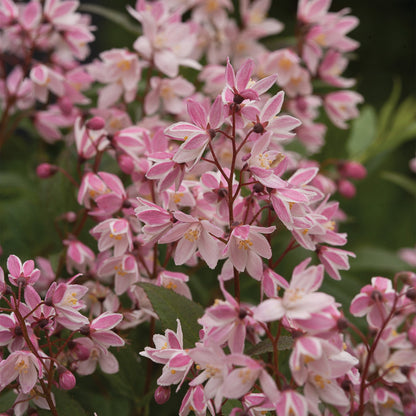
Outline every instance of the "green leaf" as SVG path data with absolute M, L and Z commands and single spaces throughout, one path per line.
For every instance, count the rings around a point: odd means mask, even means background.
M 5 412 L 11 408 L 17 396 L 13 391 L 9 391 L 5 392 L 0 393 L 0 412 Z
M 78 401 L 74 400 L 69 393 L 58 389 L 54 389 L 54 393 L 56 405 L 57 412 L 59 416 L 87 416 L 87 414 L 83 408 Z M 36 412 L 41 416 L 50 416 L 52 412 L 45 410 L 40 409 Z
M 171 290 L 148 283 L 140 283 L 139 285 L 143 288 L 160 320 L 164 328 L 169 328 L 174 330 L 177 326 L 176 319 L 180 320 L 183 332 L 184 346 L 186 348 L 194 347 L 195 342 L 199 341 L 199 334 L 200 326 L 197 321 L 204 313 L 202 306 L 176 293 Z
M 109 8 L 100 5 L 92 4 L 83 4 L 78 8 L 82 11 L 92 13 L 98 15 L 107 19 L 115 23 L 129 32 L 135 35 L 140 35 L 139 23 L 133 23 L 129 20 L 125 14 Z
M 382 134 L 388 127 L 391 122 L 391 119 L 395 111 L 395 109 L 399 101 L 401 90 L 401 84 L 400 80 L 395 80 L 392 91 L 390 96 L 385 103 L 382 108 L 379 115 L 379 120 L 377 132 L 377 136 L 381 136 Z
M 251 355 L 260 355 L 266 353 L 273 352 L 273 347 L 272 343 L 270 339 L 265 340 L 260 342 L 249 349 L 248 354 Z M 293 348 L 293 337 L 284 335 L 279 337 L 278 344 L 278 350 L 280 351 L 285 350 L 289 350 Z
M 397 185 L 407 191 L 411 194 L 416 197 L 416 181 L 411 179 L 411 178 L 405 176 L 394 172 L 382 172 L 381 175 L 382 178 Z
M 347 149 L 351 159 L 356 159 L 363 155 L 373 142 L 375 138 L 377 119 L 375 111 L 371 106 L 365 106 L 362 110 L 359 118 L 356 119 L 352 124 L 352 130 L 347 142 Z
M 99 416 L 129 416 L 131 411 L 131 402 L 129 399 L 113 394 L 107 397 L 100 393 L 84 390 L 76 392 L 80 400 L 84 407 L 87 411 L 89 415 L 92 415 L 94 411 Z
M 377 271 L 377 273 L 391 272 L 395 273 L 410 268 L 407 264 L 398 257 L 397 253 L 380 248 L 374 247 L 362 247 L 355 250 L 357 258 L 351 263 L 351 270 L 355 271 L 359 271 L 363 270 L 367 271 Z
M 229 415 L 234 408 L 242 408 L 242 406 L 240 400 L 232 399 L 228 399 L 222 407 L 221 410 L 221 414 L 225 415 Z

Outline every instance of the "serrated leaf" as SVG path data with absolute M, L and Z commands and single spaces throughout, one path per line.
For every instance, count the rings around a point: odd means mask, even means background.
M 346 145 L 350 158 L 353 159 L 359 158 L 372 144 L 375 138 L 377 119 L 375 111 L 371 106 L 365 106 L 362 110 L 359 118 L 356 119 L 352 124 L 352 129 Z
M 273 347 L 272 343 L 270 339 L 265 340 L 260 342 L 249 349 L 248 354 L 251 355 L 260 355 L 266 353 L 273 352 Z M 278 344 L 277 346 L 279 351 L 286 350 L 293 348 L 293 338 L 290 336 L 284 335 L 279 337 Z
M 396 253 L 377 247 L 362 247 L 354 251 L 357 257 L 351 264 L 351 271 L 358 271 L 364 270 L 373 271 L 377 271 L 377 273 L 393 272 L 393 274 L 402 270 L 407 270 L 409 266 L 405 262 L 400 259 Z
M 196 321 L 204 314 L 204 310 L 202 306 L 176 293 L 171 290 L 148 283 L 140 283 L 139 285 L 143 288 L 160 320 L 164 328 L 168 328 L 175 330 L 177 326 L 176 319 L 180 320 L 183 332 L 184 346 L 186 348 L 194 347 L 195 342 L 199 341 L 199 334 L 200 326 Z
M 91 13 L 98 15 L 107 19 L 115 23 L 119 26 L 123 28 L 127 31 L 135 35 L 141 34 L 138 23 L 136 24 L 132 23 L 125 14 L 104 6 L 93 4 L 86 3 L 88 4 L 82 4 L 78 10 Z
M 1 413 L 5 412 L 11 408 L 17 396 L 13 391 L 8 391 L 6 392 L 2 392 L 0 395 L 0 411 Z
M 381 175 L 382 178 L 399 186 L 411 194 L 416 197 L 416 181 L 411 179 L 411 178 L 405 176 L 394 172 L 382 172 Z

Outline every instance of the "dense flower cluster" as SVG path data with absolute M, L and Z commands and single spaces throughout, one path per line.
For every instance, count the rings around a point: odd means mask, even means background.
M 319 290 L 326 273 L 337 281 L 355 254 L 342 248 L 348 239 L 338 228 L 345 216 L 334 197 L 336 192 L 351 198 L 356 193 L 352 181 L 365 178 L 365 167 L 354 161 L 337 160 L 324 167 L 308 157 L 324 146 L 326 126 L 318 120 L 322 112 L 341 130 L 357 115 L 362 96 L 350 89 L 355 82 L 342 76 L 348 62 L 347 54 L 359 45 L 347 35 L 359 22 L 347 9 L 330 13 L 330 0 L 299 0 L 295 43 L 270 52 L 259 39 L 281 32 L 284 24 L 267 16 L 269 0 L 241 0 L 237 24 L 232 1 L 139 1 L 127 10 L 142 29 L 132 48 L 107 50 L 90 64 L 79 63 L 88 56 L 88 43 L 94 39 L 88 17 L 77 13 L 78 1 L 33 0 L 25 4 L 0 0 L 0 69 L 1 141 L 11 134 L 6 128 L 9 116 L 30 117 L 42 138 L 48 142 L 63 140 L 76 147 L 79 182 L 59 167 L 44 162 L 36 172 L 43 179 L 62 171 L 74 184 L 82 211 L 63 214 L 62 219 L 75 226 L 63 239 L 64 260 L 70 280 L 55 274 L 47 259 L 23 262 L 13 254 L 7 261 L 8 275 L 0 267 L 0 345 L 4 347 L 0 367 L 0 390 L 10 386 L 17 391 L 14 413 L 21 416 L 30 404 L 56 412 L 52 386 L 70 390 L 77 383 L 74 374 L 93 374 L 98 363 L 104 373 L 118 372 L 118 362 L 108 348 L 123 346 L 129 329 L 158 317 L 140 283 L 152 283 L 193 299 L 187 281 L 196 278 L 191 271 L 207 266 L 218 271 L 218 284 L 223 297 L 208 307 L 198 321 L 202 328 L 198 343 L 184 350 L 181 322 L 161 335 L 154 335 L 154 345 L 140 354 L 164 366 L 154 395 L 158 404 L 169 400 L 171 384 L 186 391 L 178 414 L 218 414 L 228 399 L 238 399 L 243 407 L 232 410 L 233 415 L 273 413 L 279 415 L 392 414 L 393 409 L 414 416 L 416 387 L 416 276 L 409 272 L 397 276 L 393 285 L 389 279 L 377 276 L 352 300 L 351 314 L 366 317 L 371 335 L 364 335 L 345 319 L 335 298 Z M 277 274 L 285 254 L 300 247 L 310 254 L 294 268 L 291 279 Z M 257 303 L 246 303 L 240 292 L 240 278 L 258 281 Z M 284 372 L 279 357 L 281 339 L 290 339 L 289 370 Z M 89 218 L 94 224 L 89 233 L 98 243 L 95 251 L 79 237 Z M 96 105 L 86 96 L 91 84 L 98 91 Z M 119 171 L 105 171 L 103 157 L 113 161 Z M 257 345 L 264 345 L 268 354 L 249 353 Z M 297 153 L 289 146 L 299 140 L 305 152 Z M 323 83 L 332 92 L 318 93 L 316 86 Z M 344 333 L 349 326 L 359 338 Z M 276 242 L 287 248 L 276 251 Z

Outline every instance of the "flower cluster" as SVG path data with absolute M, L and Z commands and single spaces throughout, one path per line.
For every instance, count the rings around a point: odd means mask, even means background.
M 79 63 L 88 56 L 87 43 L 93 40 L 88 17 L 76 12 L 78 1 L 32 0 L 25 5 L 9 0 L 0 0 L 0 31 L 2 63 L 0 67 L 1 141 L 12 133 L 4 129 L 10 116 L 30 117 L 40 135 L 48 142 L 62 140 L 75 151 L 76 178 L 59 166 L 43 162 L 36 171 L 43 180 L 62 172 L 74 186 L 80 211 L 64 213 L 58 220 L 66 222 L 59 265 L 55 274 L 47 258 L 23 263 L 13 254 L 7 261 L 8 278 L 0 267 L 0 345 L 4 347 L 0 367 L 0 389 L 13 388 L 18 392 L 13 411 L 20 416 L 30 403 L 57 414 L 52 388 L 70 389 L 76 385 L 75 375 L 92 375 L 98 364 L 104 373 L 118 372 L 118 362 L 108 347 L 123 347 L 129 330 L 149 321 L 155 347 L 146 347 L 141 355 L 164 366 L 154 395 L 158 404 L 169 400 L 171 384 L 186 389 L 179 414 L 218 414 L 229 399 L 239 400 L 241 407 L 232 410 L 232 415 L 275 413 L 281 416 L 315 414 L 386 414 L 379 409 L 392 408 L 414 415 L 416 386 L 415 274 L 398 275 L 393 287 L 388 279 L 377 277 L 351 302 L 351 314 L 366 317 L 372 333 L 368 338 L 344 318 L 334 297 L 319 290 L 326 274 L 338 281 L 354 253 L 344 249 L 348 236 L 339 229 L 344 216 L 334 194 L 352 198 L 356 192 L 351 180 L 364 179 L 367 170 L 358 162 L 332 159 L 321 165 L 309 157 L 325 143 L 326 126 L 320 121 L 324 112 L 336 127 L 347 129 L 347 122 L 357 116 L 362 97 L 350 89 L 355 82 L 342 76 L 348 62 L 347 54 L 358 47 L 358 43 L 346 36 L 359 22 L 347 9 L 330 13 L 330 0 L 299 0 L 296 31 L 292 45 L 269 52 L 260 39 L 281 32 L 284 24 L 267 16 L 269 0 L 242 0 L 236 12 L 232 1 L 139 1 L 127 10 L 142 30 L 131 48 L 105 50 L 90 64 Z M 146 283 L 174 291 L 191 301 L 193 295 L 188 284 L 205 265 L 215 273 L 222 298 L 207 307 L 197 323 L 202 327 L 195 345 L 185 349 L 181 322 L 161 335 L 153 334 L 158 312 L 145 293 Z M 278 273 L 280 264 L 293 249 L 307 253 L 295 268 L 289 281 Z M 240 282 L 249 279 L 257 289 L 248 300 L 240 289 Z M 82 239 L 87 227 L 96 244 L 92 246 Z M 280 351 L 291 348 L 285 370 Z M 349 327 L 358 334 L 358 341 L 344 332 Z

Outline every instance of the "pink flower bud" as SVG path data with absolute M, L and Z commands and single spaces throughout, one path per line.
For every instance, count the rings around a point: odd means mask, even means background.
M 37 176 L 43 179 L 48 178 L 52 176 L 58 171 L 58 167 L 57 166 L 46 163 L 41 163 L 43 164 L 38 165 L 36 169 Z
M 100 130 L 104 128 L 105 126 L 105 121 L 102 117 L 96 116 L 87 121 L 86 126 L 88 129 L 93 130 Z
M 76 379 L 74 375 L 69 371 L 65 369 L 65 370 L 60 373 L 62 374 L 59 374 L 59 387 L 64 390 L 70 390 L 74 388 L 76 384 Z
M 170 388 L 165 386 L 159 386 L 155 391 L 154 396 L 156 403 L 160 405 L 165 403 L 169 400 L 170 396 Z
M 366 169 L 363 165 L 358 162 L 352 161 L 347 161 L 342 163 L 341 163 L 339 167 L 339 171 L 342 176 L 346 178 L 356 179 L 360 180 L 365 178 L 367 174 L 367 170 Z
M 63 97 L 59 99 L 58 104 L 60 109 L 63 114 L 68 116 L 71 114 L 74 107 L 71 101 L 66 97 Z
M 129 175 L 133 173 L 134 169 L 134 162 L 132 158 L 130 156 L 126 155 L 120 155 L 118 158 L 118 163 L 121 170 L 125 173 Z
M 77 214 L 71 210 L 63 215 L 63 217 L 67 222 L 71 223 L 75 222 L 77 218 Z
M 354 197 L 356 193 L 356 189 L 354 185 L 349 181 L 345 179 L 342 179 L 338 181 L 338 192 L 343 196 L 346 198 L 352 198 Z
M 408 331 L 408 338 L 411 343 L 416 347 L 416 327 L 414 324 Z

